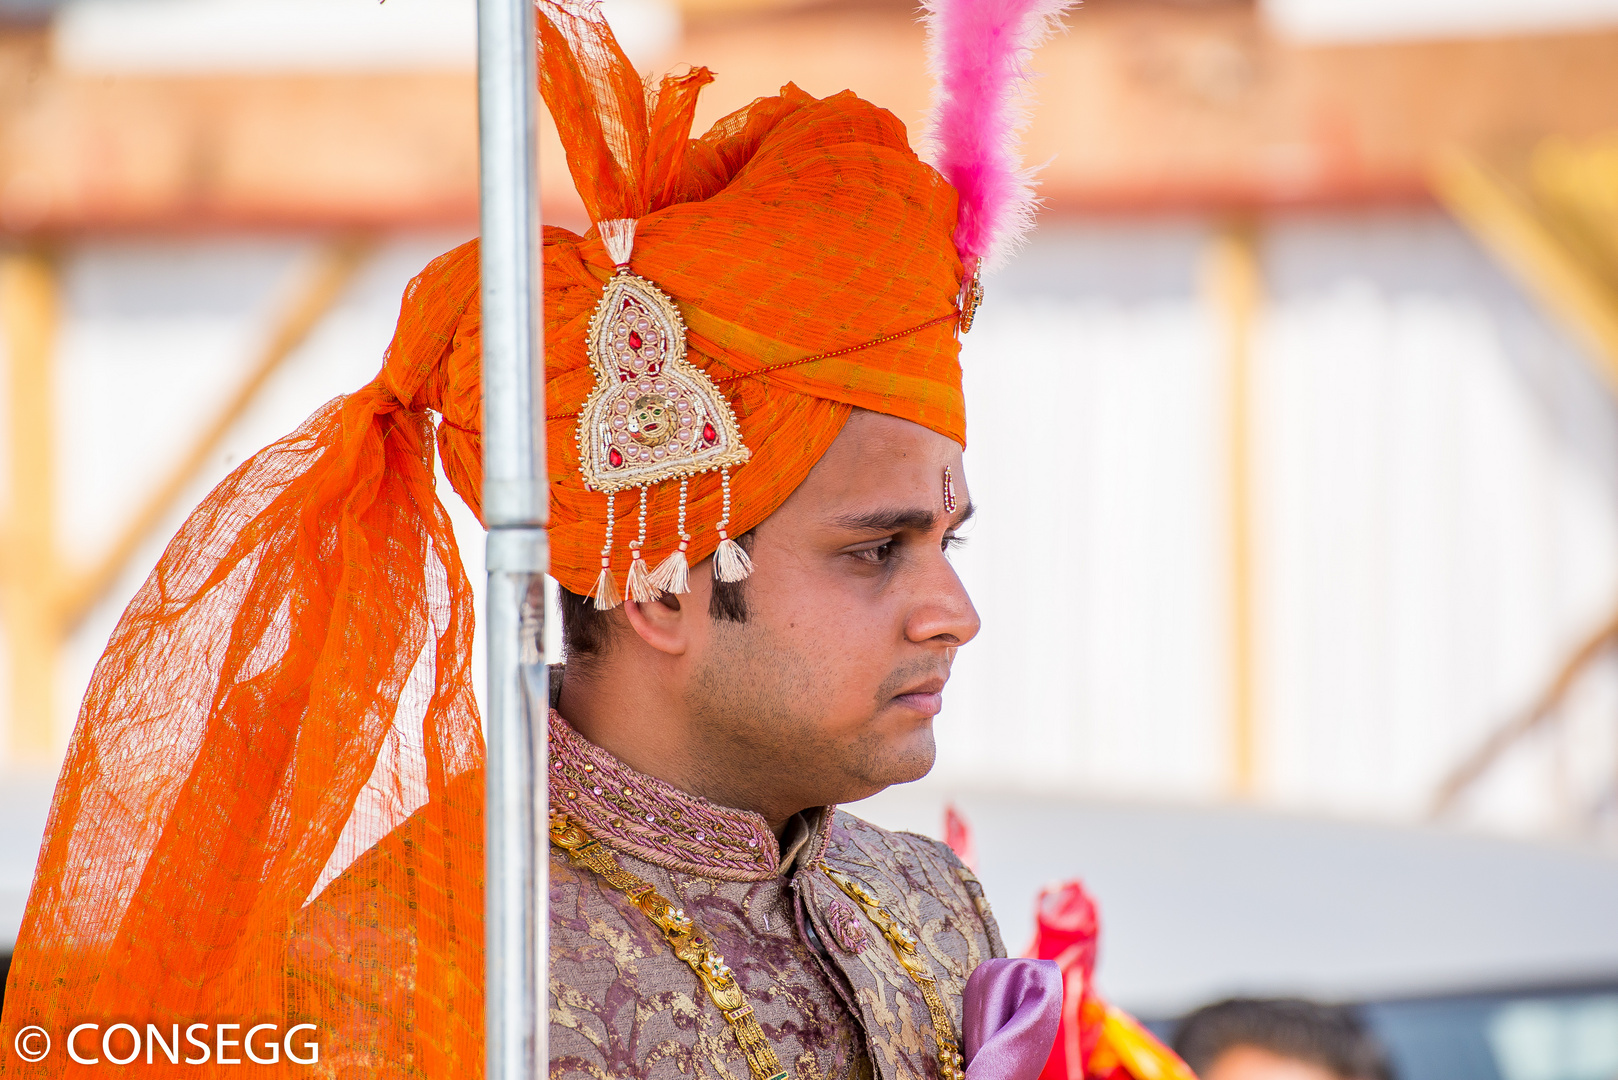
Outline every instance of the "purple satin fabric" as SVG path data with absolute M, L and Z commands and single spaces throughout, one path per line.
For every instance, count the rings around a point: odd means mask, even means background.
M 1048 1059 L 1060 1026 L 1063 987 L 1060 969 L 1053 960 L 1015 959 L 990 959 L 977 966 L 964 987 L 963 1030 L 967 1080 L 1037 1080 Z

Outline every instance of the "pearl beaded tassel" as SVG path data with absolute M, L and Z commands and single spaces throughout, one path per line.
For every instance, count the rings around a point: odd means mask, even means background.
M 605 541 L 601 556 L 602 568 L 590 595 L 594 598 L 594 605 L 597 610 L 611 610 L 620 604 L 611 570 L 611 557 L 614 523 L 614 494 L 609 493 L 607 497 L 607 508 Z
M 678 516 L 678 532 L 680 542 L 676 550 L 663 560 L 653 572 L 650 579 L 652 587 L 663 593 L 684 594 L 689 592 L 689 565 L 686 552 L 691 538 L 686 529 L 687 497 L 689 477 L 682 477 L 680 481 Z
M 734 540 L 729 538 L 726 530 L 730 521 L 731 497 L 728 469 L 721 469 L 721 477 L 723 501 L 721 519 L 716 528 L 721 540 L 715 553 L 714 576 L 717 581 L 732 583 L 742 581 L 752 573 L 753 565 L 745 550 Z
M 645 542 L 647 523 L 648 489 L 644 484 L 640 489 L 639 518 L 639 532 L 637 540 L 630 544 L 632 560 L 626 582 L 627 599 L 637 603 L 655 602 L 659 594 L 652 582 L 649 568 L 642 554 Z

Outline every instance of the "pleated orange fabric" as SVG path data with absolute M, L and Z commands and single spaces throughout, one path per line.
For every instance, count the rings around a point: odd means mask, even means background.
M 324 1073 L 346 1076 L 482 1075 L 482 742 L 470 675 L 473 599 L 432 474 L 435 448 L 447 477 L 476 511 L 481 480 L 478 258 L 475 241 L 435 260 L 407 288 L 395 337 L 374 383 L 335 401 L 236 470 L 190 517 L 120 621 L 94 674 L 65 762 L 5 997 L 4 1033 L 37 1023 L 56 1044 L 38 1064 L 0 1044 L 0 1074 L 43 1078 L 107 1066 L 74 1064 L 63 1045 L 76 1025 L 81 1057 L 122 1056 L 138 1033 L 147 1074 L 234 1075 L 220 1056 L 278 1057 L 260 1073 L 307 1074 L 311 1043 Z M 762 522 L 795 488 L 858 406 L 906 418 L 965 442 L 954 319 L 962 269 L 951 242 L 955 193 L 910 150 L 901 123 L 850 93 L 817 100 L 790 85 L 690 139 L 696 94 L 712 77 L 700 68 L 647 92 L 589 3 L 541 0 L 542 88 L 563 135 L 576 182 L 594 216 L 640 218 L 633 268 L 677 300 L 690 328 L 691 357 L 730 399 L 754 458 L 734 472 L 733 534 Z M 591 385 L 584 335 L 611 265 L 597 235 L 546 229 L 544 257 L 553 573 L 569 590 L 585 593 L 598 568 L 606 499 L 581 487 L 572 421 Z M 691 483 L 692 562 L 713 553 L 720 495 L 715 475 Z M 646 555 L 655 561 L 675 545 L 674 493 L 654 492 Z M 166 1040 L 203 1024 L 171 1064 Z

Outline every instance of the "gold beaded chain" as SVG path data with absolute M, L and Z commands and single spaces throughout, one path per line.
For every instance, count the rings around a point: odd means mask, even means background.
M 705 934 L 686 913 L 660 894 L 652 884 L 623 869 L 609 850 L 565 814 L 555 814 L 550 821 L 550 842 L 567 853 L 574 864 L 594 872 L 612 887 L 625 894 L 662 931 L 676 957 L 691 967 L 731 1028 L 756 1080 L 786 1080 L 787 1075 L 766 1039 L 751 1007 L 747 1004 L 730 968 Z M 940 1080 L 964 1080 L 963 1061 L 953 1027 L 930 970 L 917 953 L 917 936 L 892 916 L 860 883 L 821 864 L 822 871 L 846 894 L 859 904 L 890 944 L 900 962 L 920 990 L 929 1012 L 939 1046 Z
M 787 1075 L 766 1039 L 751 1006 L 747 1004 L 730 968 L 705 934 L 683 910 L 675 906 L 650 883 L 623 869 L 608 849 L 566 815 L 554 815 L 550 825 L 550 838 L 553 845 L 567 852 L 572 862 L 599 875 L 607 884 L 625 894 L 661 930 L 677 958 L 689 965 L 731 1028 L 756 1080 L 786 1080 Z
M 964 1060 L 954 1033 L 953 1025 L 937 988 L 936 979 L 918 952 L 918 939 L 914 932 L 894 918 L 861 883 L 822 864 L 820 868 L 840 889 L 861 907 L 891 945 L 900 963 L 920 990 L 929 1012 L 939 1050 L 940 1080 L 964 1080 Z

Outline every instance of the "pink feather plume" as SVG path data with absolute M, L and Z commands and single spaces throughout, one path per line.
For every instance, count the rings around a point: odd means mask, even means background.
M 933 149 L 936 167 L 958 192 L 960 203 L 955 241 L 970 276 L 980 264 L 989 269 L 1004 261 L 1031 228 L 1038 203 L 1034 190 L 1033 170 L 1022 167 L 1019 139 L 1028 122 L 1028 65 L 1033 50 L 1053 32 L 1075 0 L 924 0 L 928 31 L 930 64 L 938 84 L 926 134 Z

